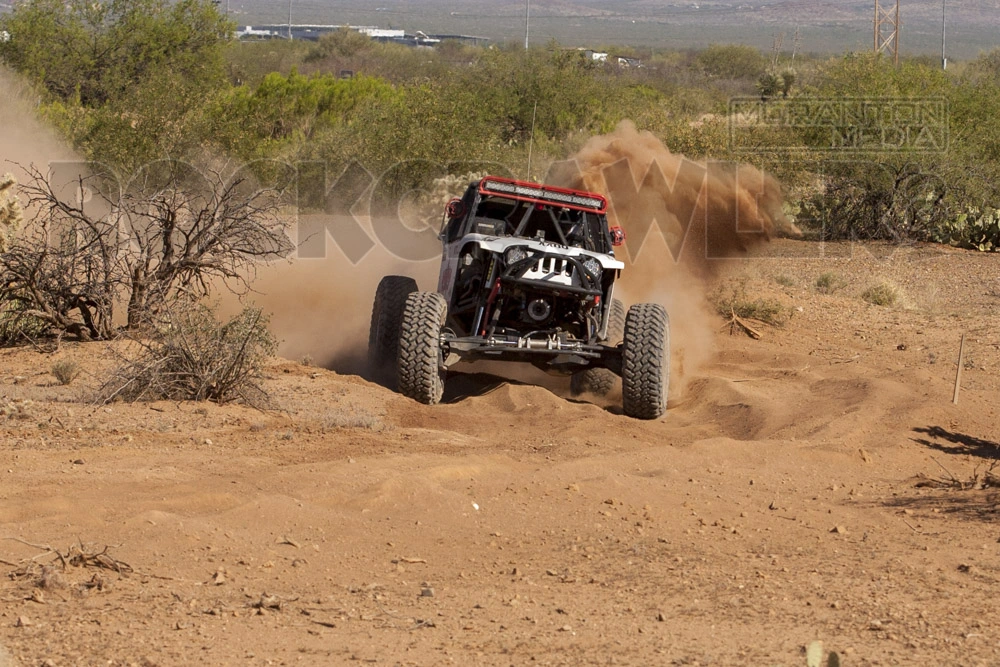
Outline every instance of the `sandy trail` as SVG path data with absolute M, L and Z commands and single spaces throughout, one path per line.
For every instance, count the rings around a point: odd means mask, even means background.
M 81 400 L 86 386 L 56 387 L 44 371 L 58 357 L 76 358 L 95 374 L 104 362 L 91 346 L 66 345 L 53 357 L 26 350 L 3 350 L 0 395 L 12 416 L 0 422 L 0 535 L 66 551 L 75 543 L 104 547 L 135 571 L 70 567 L 53 582 L 25 559 L 52 560 L 42 550 L 5 538 L 0 544 L 6 577 L 0 584 L 0 640 L 22 664 L 345 664 L 362 660 L 378 664 L 804 664 L 802 646 L 817 639 L 851 664 L 990 664 L 997 661 L 995 596 L 999 577 L 992 488 L 961 490 L 917 486 L 918 476 L 967 480 L 989 468 L 997 449 L 998 302 L 976 278 L 994 270 L 995 257 L 917 248 L 883 262 L 862 251 L 840 259 L 800 259 L 804 245 L 781 240 L 769 254 L 735 269 L 753 290 L 802 308 L 783 329 L 767 328 L 763 341 L 731 336 L 716 321 L 713 352 L 662 421 L 637 423 L 609 408 L 564 399 L 548 390 L 477 373 L 454 378 L 450 403 L 424 407 L 353 376 L 279 360 L 266 383 L 286 411 L 266 414 L 242 407 L 169 403 L 95 408 Z M 876 272 L 898 281 L 915 308 L 875 308 L 857 298 Z M 970 332 L 961 401 L 950 403 L 959 332 Z M 811 286 L 817 274 L 837 270 L 849 283 L 835 295 L 818 295 Z M 777 285 L 776 274 L 794 276 L 794 286 Z M 947 300 L 926 286 L 932 280 L 947 290 Z

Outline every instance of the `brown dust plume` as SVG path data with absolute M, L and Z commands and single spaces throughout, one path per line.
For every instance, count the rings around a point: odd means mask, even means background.
M 639 302 L 661 302 L 671 315 L 673 370 L 672 395 L 676 401 L 689 377 L 710 357 L 713 328 L 719 323 L 706 298 L 706 284 L 728 260 L 737 257 L 779 233 L 797 233 L 781 212 L 781 192 L 778 183 L 751 166 L 691 161 L 670 152 L 657 138 L 625 122 L 609 135 L 593 137 L 571 161 L 554 171 L 549 182 L 601 192 L 609 197 L 611 222 L 625 227 L 629 242 L 619 253 L 628 265 L 615 293 L 628 305 Z M 255 300 L 273 314 L 272 327 L 282 341 L 281 354 L 294 360 L 309 355 L 315 362 L 340 372 L 363 373 L 369 320 L 375 287 L 382 276 L 393 273 L 414 276 L 422 289 L 434 289 L 439 261 L 405 262 L 379 246 L 355 266 L 333 247 L 325 258 L 281 263 L 262 269 Z M 502 371 L 505 377 L 521 376 L 514 367 Z
M 28 177 L 23 167 L 34 166 L 45 173 L 51 161 L 74 161 L 79 159 L 68 145 L 58 137 L 56 133 L 37 119 L 31 100 L 31 88 L 12 72 L 0 67 L 0 113 L 0 176 L 4 172 L 11 172 L 22 184 Z
M 628 239 L 618 255 L 626 264 L 617 294 L 627 305 L 638 302 L 660 302 L 671 316 L 673 397 L 677 399 L 693 373 L 710 358 L 713 329 L 719 322 L 706 298 L 707 284 L 730 260 L 741 257 L 777 234 L 798 235 L 798 229 L 783 215 L 781 186 L 775 180 L 752 166 L 692 160 L 672 152 L 651 133 L 639 131 L 627 120 L 608 135 L 593 137 L 571 160 L 554 168 L 550 179 L 560 185 L 598 192 L 609 198 L 609 223 L 622 226 Z

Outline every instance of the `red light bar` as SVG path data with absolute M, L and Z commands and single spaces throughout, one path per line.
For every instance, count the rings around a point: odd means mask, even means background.
M 603 214 L 607 212 L 607 200 L 601 195 L 585 191 L 562 188 L 554 186 L 520 181 L 498 177 L 489 176 L 482 179 L 479 186 L 480 194 L 500 196 L 533 203 L 558 206 L 566 208 Z

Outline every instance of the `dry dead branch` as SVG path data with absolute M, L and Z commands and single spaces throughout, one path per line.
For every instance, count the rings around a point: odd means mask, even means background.
M 141 173 L 123 188 L 112 179 L 98 176 L 80 177 L 72 191 L 91 193 L 92 202 L 68 201 L 62 188 L 33 167 L 27 168 L 33 179 L 21 188 L 35 217 L 0 255 L 0 320 L 6 327 L 35 333 L 64 332 L 83 340 L 115 338 L 117 331 L 116 307 L 124 303 L 126 328 L 133 331 L 155 319 L 169 302 L 182 297 L 197 299 L 208 295 L 220 282 L 239 295 L 247 293 L 259 262 L 286 256 L 292 247 L 279 211 L 281 192 L 272 188 L 260 188 L 239 174 L 233 176 L 168 161 Z
M 982 464 L 976 466 L 970 478 L 964 480 L 957 477 L 936 459 L 932 457 L 933 461 L 946 472 L 947 477 L 935 478 L 919 472 L 915 477 L 916 481 L 914 485 L 919 488 L 930 488 L 960 490 L 982 490 L 992 488 L 1000 488 L 1000 475 L 996 471 L 1000 464 L 1000 460 L 991 460 L 988 465 Z
M 267 329 L 267 318 L 259 309 L 247 308 L 225 324 L 216 320 L 212 309 L 202 304 L 176 303 L 166 306 L 163 315 L 166 324 L 142 337 L 131 337 L 138 353 L 122 357 L 119 367 L 98 391 L 99 402 L 107 403 L 117 399 L 130 401 L 181 400 L 208 400 L 220 403 L 238 401 L 260 408 L 268 406 L 268 396 L 259 383 L 264 361 L 275 351 L 275 342 Z
M 110 555 L 108 546 L 98 547 L 88 547 L 81 542 L 71 545 L 64 553 L 48 545 L 32 543 L 17 537 L 8 537 L 3 539 L 16 542 L 41 551 L 41 553 L 29 558 L 23 559 L 18 563 L 3 562 L 17 568 L 9 577 L 16 579 L 25 578 L 36 578 L 40 587 L 45 588 L 57 587 L 53 582 L 58 581 L 53 571 L 57 565 L 62 572 L 70 568 L 95 568 L 109 570 L 121 575 L 131 574 L 134 570 L 129 564 Z M 46 558 L 50 559 L 45 563 L 38 562 Z
M 736 314 L 735 309 L 731 309 L 731 318 L 725 325 L 729 327 L 730 335 L 735 335 L 735 333 L 738 329 L 743 331 L 748 336 L 756 340 L 762 338 L 762 333 L 752 327 L 744 320 Z

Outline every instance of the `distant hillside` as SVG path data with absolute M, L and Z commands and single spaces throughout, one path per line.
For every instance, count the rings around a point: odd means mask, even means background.
M 770 50 L 776 35 L 784 34 L 784 49 L 791 50 L 795 31 L 799 30 L 799 49 L 820 53 L 871 48 L 874 0 L 845 0 L 834 5 L 818 0 L 696 0 L 665 2 L 658 0 L 621 0 L 613 4 L 603 0 L 530 0 L 530 40 L 537 44 L 553 39 L 568 45 L 622 44 L 682 48 L 726 42 L 746 43 Z M 497 41 L 524 39 L 524 2 L 483 3 L 478 0 L 292 0 L 292 23 L 371 25 L 437 33 L 457 33 L 483 35 Z M 948 4 L 948 57 L 959 60 L 974 57 L 981 51 L 1000 46 L 1000 0 L 952 0 Z M 904 53 L 940 55 L 941 0 L 903 0 L 901 46 Z M 240 24 L 288 22 L 288 4 L 259 0 L 229 0 L 229 10 Z

